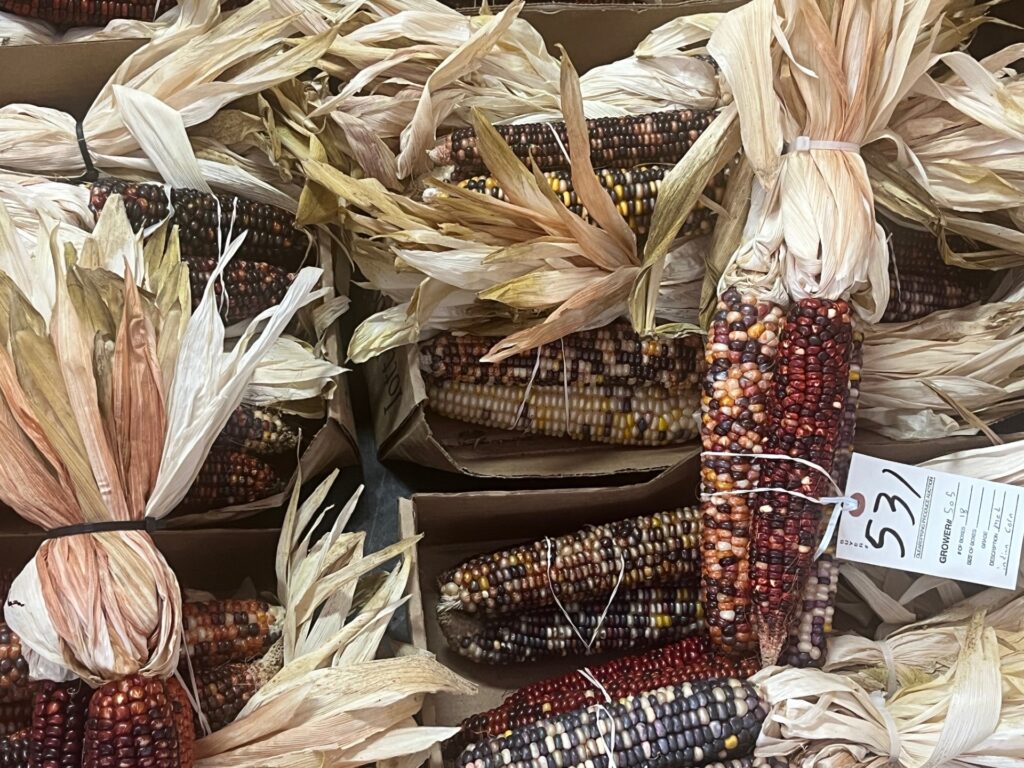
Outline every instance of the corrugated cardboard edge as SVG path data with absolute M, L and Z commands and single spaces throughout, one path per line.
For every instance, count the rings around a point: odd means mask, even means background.
M 467 476 L 512 479 L 543 478 L 585 478 L 660 472 L 697 453 L 699 449 L 696 442 L 658 448 L 628 448 L 574 440 L 522 434 L 508 430 L 489 429 L 452 421 L 428 412 L 426 392 L 414 346 L 407 346 L 384 353 L 364 365 L 369 391 L 378 394 L 370 400 L 380 460 L 400 460 Z
M 322 425 L 301 453 L 295 469 L 282 492 L 255 502 L 203 512 L 168 517 L 168 528 L 185 528 L 216 525 L 246 518 L 266 510 L 279 508 L 287 503 L 300 470 L 304 483 L 312 482 L 335 468 L 359 466 L 360 460 L 348 378 L 352 373 L 343 373 L 334 378 L 335 387 L 326 408 L 327 415 Z M 321 238 L 323 246 L 319 263 L 324 266 L 322 282 L 333 289 L 335 295 L 348 295 L 351 279 L 351 269 L 347 253 L 339 252 L 342 247 L 324 233 Z M 327 358 L 338 365 L 343 359 L 340 322 L 336 322 L 324 334 L 323 345 Z

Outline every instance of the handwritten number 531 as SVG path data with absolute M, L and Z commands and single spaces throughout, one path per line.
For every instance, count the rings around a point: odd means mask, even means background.
M 866 525 L 864 534 L 867 541 L 876 549 L 881 549 L 885 547 L 888 537 L 892 537 L 899 549 L 901 558 L 906 557 L 906 548 L 901 536 L 896 530 L 890 527 L 882 527 L 877 536 L 872 531 L 874 520 L 869 520 Z M 871 514 L 877 514 L 883 502 L 887 503 L 889 512 L 894 513 L 901 511 L 908 516 L 912 525 L 916 525 L 916 519 L 908 503 L 898 494 L 891 494 L 882 492 L 877 494 Z M 897 480 L 913 494 L 917 499 L 921 499 L 921 495 L 907 480 L 891 469 L 887 468 L 882 470 L 882 474 L 888 474 Z

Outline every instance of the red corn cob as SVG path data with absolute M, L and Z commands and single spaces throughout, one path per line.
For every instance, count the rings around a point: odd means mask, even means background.
M 808 298 L 791 307 L 780 341 L 780 352 L 768 406 L 771 421 L 765 452 L 803 458 L 831 472 L 839 442 L 849 389 L 852 337 L 851 313 L 846 302 Z M 757 634 L 764 665 L 776 663 L 788 636 L 790 623 L 799 608 L 804 585 L 810 573 L 820 534 L 822 506 L 782 492 L 766 491 L 758 494 L 754 517 L 751 563 Z M 813 497 L 835 494 L 821 472 L 796 462 L 767 460 L 762 464 L 760 488 L 781 488 Z
M 57 683 L 47 681 L 42 683 L 35 697 L 29 747 L 30 765 L 34 768 L 76 768 L 81 765 L 88 707 L 92 691 L 81 681 Z
M 827 656 L 827 641 L 831 633 L 839 575 L 839 564 L 835 559 L 834 533 L 833 540 L 818 560 L 804 589 L 802 610 L 797 620 L 790 628 L 790 637 L 782 658 L 784 664 L 797 667 L 823 666 Z M 852 456 L 856 426 L 856 415 L 860 386 L 863 334 L 854 330 L 849 379 L 849 389 L 838 446 L 832 472 L 838 486 L 844 489 Z M 823 536 L 827 528 L 827 520 L 823 520 L 821 528 Z
M 269 263 L 234 259 L 227 265 L 214 287 L 223 321 L 229 324 L 252 318 L 264 310 L 280 304 L 295 276 L 283 268 Z M 189 268 L 193 310 L 199 305 L 217 263 L 216 257 L 191 257 L 184 259 Z M 227 297 L 223 298 L 226 285 Z
M 180 710 L 180 686 L 175 679 L 164 681 L 134 676 L 97 689 L 90 699 L 81 768 L 189 768 L 192 764 L 192 742 L 194 738 L 190 717 L 183 716 Z
M 0 11 L 5 11 L 16 15 L 45 21 L 60 27 L 104 26 L 110 21 L 117 19 L 127 19 L 151 22 L 156 18 L 157 8 L 162 13 L 177 5 L 176 0 L 105 0 L 0 0 Z
M 35 692 L 34 687 L 29 681 L 29 670 L 28 665 L 22 654 L 21 639 L 4 623 L 0 623 L 0 702 L 15 702 L 31 700 Z
M 260 459 L 237 451 L 223 450 L 213 450 L 208 456 L 182 504 L 185 510 L 204 510 L 247 503 L 268 497 L 279 491 L 283 485 L 272 467 Z
M 281 611 L 260 600 L 214 600 L 212 601 L 183 603 L 183 627 L 185 631 L 185 651 L 189 654 L 192 666 L 197 669 L 206 669 L 227 663 L 246 661 L 262 657 L 281 635 L 280 619 Z
M 729 289 L 720 299 L 707 341 L 701 429 L 704 456 L 702 462 L 702 492 L 706 494 L 748 491 L 757 486 L 761 470 L 750 458 L 712 455 L 716 452 L 746 454 L 763 452 L 768 429 L 766 405 L 774 370 L 783 313 L 779 307 Z M 702 503 L 702 598 L 710 637 L 717 648 L 739 653 L 751 653 L 755 642 L 750 604 L 749 552 L 753 497 L 746 492 L 712 497 Z
M 29 700 L 0 704 L 0 735 L 6 736 L 25 729 L 31 725 L 33 710 L 33 702 Z M 39 683 L 32 683 L 33 687 L 38 691 Z
M 0 768 L 29 768 L 29 750 L 30 730 L 23 729 L 0 738 Z

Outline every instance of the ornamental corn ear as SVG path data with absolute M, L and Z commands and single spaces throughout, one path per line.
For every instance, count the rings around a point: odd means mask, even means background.
M 730 679 L 717 681 L 701 681 L 668 687 L 626 698 L 619 702 L 593 706 L 553 717 L 470 746 L 457 759 L 458 768 L 494 768 L 507 765 L 533 765 L 566 766 L 585 765 L 589 759 L 602 766 L 608 760 L 602 757 L 614 731 L 614 755 L 617 766 L 647 765 L 689 767 L 748 755 L 753 749 L 767 711 L 753 686 L 746 682 Z
M 177 5 L 176 0 L 168 0 L 162 3 L 158 0 L 0 0 L 0 10 L 19 16 L 45 21 L 59 27 L 105 26 L 108 22 L 118 19 L 125 19 L 151 22 L 156 19 L 158 10 L 162 13 Z
M 29 680 L 29 667 L 23 655 L 20 637 L 4 623 L 0 623 L 0 702 L 15 702 L 31 700 L 35 692 L 34 686 Z
M 709 126 L 715 115 L 713 111 L 673 110 L 634 116 L 606 117 L 586 120 L 591 150 L 591 162 L 595 168 L 629 169 L 638 165 L 660 163 L 675 165 Z M 569 141 L 564 121 L 511 125 L 500 125 L 494 127 L 519 159 L 528 164 L 532 158 L 542 171 L 567 170 Z M 454 165 L 452 179 L 458 181 L 469 177 L 488 174 L 488 170 L 477 148 L 475 132 L 472 128 L 462 128 L 445 137 L 430 154 L 436 165 Z
M 621 589 L 677 584 L 696 574 L 697 511 L 691 508 L 678 509 L 587 528 L 568 535 L 544 539 L 470 559 L 439 577 L 439 613 L 456 610 L 493 615 L 554 606 L 556 593 L 563 603 L 608 598 L 621 578 Z
M 283 485 L 274 468 L 259 458 L 238 451 L 218 449 L 211 451 L 201 468 L 192 486 L 182 502 L 182 509 L 197 511 L 247 503 L 266 498 L 281 490 Z
M 0 737 L 0 768 L 29 768 L 29 746 L 30 732 L 27 728 L 13 733 Z
M 670 168 L 659 166 L 641 166 L 630 170 L 605 169 L 597 172 L 598 178 L 629 227 L 639 237 L 646 236 L 650 227 L 662 180 Z M 566 207 L 586 220 L 591 221 L 588 213 L 577 197 L 569 171 L 552 171 L 543 174 L 551 189 Z M 710 234 L 714 224 L 714 212 L 702 203 L 697 205 L 684 223 L 678 235 L 682 237 Z M 486 194 L 501 200 L 507 199 L 496 178 L 488 176 L 476 176 L 458 183 L 461 188 Z M 728 168 L 713 179 L 704 195 L 721 204 L 728 178 Z
M 185 640 L 183 654 L 187 653 L 195 669 L 208 669 L 232 662 L 249 661 L 263 656 L 281 635 L 282 610 L 263 601 L 254 600 L 219 600 L 182 603 L 182 618 Z
M 588 655 L 607 652 L 650 648 L 693 635 L 703 628 L 696 584 L 691 587 L 669 587 L 620 590 L 610 602 L 607 598 L 563 604 L 569 619 L 557 607 L 533 610 L 513 615 L 481 619 L 456 611 L 441 612 L 437 618 L 451 650 L 477 662 L 489 664 L 504 664 L 529 661 L 549 656 Z M 607 607 L 607 614 L 601 623 L 601 617 Z
M 188 768 L 192 765 L 192 744 L 194 737 L 190 716 L 182 716 L 182 690 L 175 679 L 164 681 L 133 676 L 114 683 L 110 683 L 95 691 L 89 702 L 82 762 L 82 768 Z
M 7 736 L 31 726 L 33 710 L 33 700 L 25 700 L 16 702 L 0 704 L 0 735 Z M 40 683 L 31 684 L 35 690 L 39 689 Z
M 784 316 L 781 308 L 730 289 L 721 296 L 710 330 L 706 348 L 707 371 L 704 379 L 701 430 L 703 448 L 702 469 L 702 491 L 706 494 L 725 494 L 708 498 L 702 504 L 702 592 L 710 638 L 716 647 L 729 652 L 750 653 L 755 646 L 751 608 L 749 560 L 753 495 L 731 491 L 749 491 L 758 486 L 761 470 L 758 464 L 746 456 L 717 456 L 713 453 L 751 454 L 763 452 L 768 430 L 767 402 L 778 351 L 779 332 Z
M 230 663 L 204 670 L 196 670 L 195 677 L 199 703 L 213 733 L 232 723 L 254 694 L 274 676 L 283 667 L 283 643 L 279 640 L 260 660 L 250 663 Z M 201 733 L 197 714 L 194 719 L 196 732 Z
M 229 324 L 253 318 L 263 311 L 280 303 L 294 279 L 294 275 L 283 268 L 270 263 L 232 259 L 214 285 L 218 305 L 223 321 Z M 193 310 L 198 307 L 217 262 L 214 257 L 193 257 L 184 259 L 188 266 Z
M 769 399 L 770 428 L 764 452 L 800 458 L 813 463 L 830 473 L 834 464 L 848 397 L 852 347 L 851 313 L 847 302 L 808 298 L 791 306 L 781 337 L 778 362 Z M 764 665 L 775 664 L 789 635 L 790 622 L 795 618 L 806 581 L 813 567 L 812 559 L 819 542 L 823 506 L 780 491 L 767 490 L 756 495 L 751 555 L 752 595 L 756 613 L 756 628 Z M 801 463 L 779 460 L 763 461 L 761 469 L 761 488 L 798 492 L 814 498 L 835 493 L 821 473 Z
M 42 768 L 73 768 L 81 765 L 89 703 L 93 691 L 81 681 L 58 683 L 43 681 L 34 699 L 29 748 L 30 766 Z
M 298 432 L 284 421 L 280 412 L 276 409 L 258 407 L 242 404 L 234 411 L 214 444 L 215 449 L 239 450 L 245 453 L 257 455 L 274 455 L 294 450 L 298 442 Z
M 543 719 L 605 701 L 604 692 L 596 687 L 592 680 L 596 680 L 612 699 L 616 700 L 659 688 L 691 681 L 733 677 L 744 679 L 758 670 L 757 660 L 751 656 L 738 662 L 730 657 L 712 654 L 707 636 L 701 635 L 688 638 L 656 650 L 624 657 L 586 668 L 587 675 L 576 672 L 545 680 L 523 687 L 509 695 L 499 707 L 467 718 L 462 722 L 460 734 L 446 745 L 446 751 L 461 750 L 468 744 L 537 722 Z
M 168 192 L 163 185 L 104 179 L 92 184 L 90 206 L 98 214 L 110 196 L 116 194 L 123 198 L 129 220 L 137 230 L 161 223 L 170 217 L 171 224 L 178 227 L 182 257 L 186 259 L 218 257 L 228 234 L 238 235 L 243 229 L 249 232 L 236 255 L 238 259 L 279 265 L 289 269 L 296 269 L 305 259 L 309 244 L 309 236 L 294 227 L 294 217 L 282 209 L 227 194 L 212 195 L 189 189 L 173 189 Z

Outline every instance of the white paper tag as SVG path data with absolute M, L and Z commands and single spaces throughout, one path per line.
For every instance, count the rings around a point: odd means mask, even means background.
M 842 515 L 838 531 L 837 556 L 841 559 L 1008 589 L 1016 588 L 1024 530 L 1024 488 L 962 476 L 853 454 L 845 494 L 858 502 L 858 508 Z

